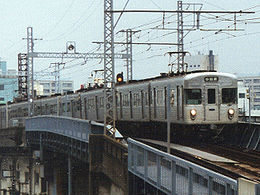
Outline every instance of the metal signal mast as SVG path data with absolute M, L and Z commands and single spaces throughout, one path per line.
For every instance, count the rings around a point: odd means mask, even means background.
M 178 1 L 177 4 L 177 16 L 178 20 L 177 25 L 178 46 L 178 50 L 177 54 L 178 56 L 177 63 L 178 71 L 183 72 L 184 72 L 184 48 L 183 37 L 184 39 L 183 32 L 183 20 L 182 5 L 182 1 Z M 181 70 L 180 68 L 181 66 Z
M 115 87 L 115 76 L 114 69 L 115 71 L 114 62 L 114 32 L 113 9 L 113 0 L 104 0 L 104 134 L 107 134 L 108 132 L 112 133 L 113 137 L 115 136 L 115 128 L 116 108 Z
M 34 109 L 33 106 L 34 90 L 33 79 L 34 81 L 33 74 L 34 76 L 33 69 L 33 57 L 29 56 L 30 53 L 33 53 L 34 46 L 33 39 L 33 31 L 32 27 L 28 27 L 27 30 L 27 67 L 28 65 L 27 74 L 27 88 L 28 106 L 28 116 L 32 116 L 34 114 L 32 113 Z
M 34 40 L 40 40 L 33 38 L 33 31 L 32 27 L 27 27 L 27 38 L 23 38 L 27 40 L 27 53 L 25 54 L 22 53 L 18 54 L 18 72 L 19 90 L 21 97 L 28 100 L 28 115 L 32 117 L 34 109 L 33 107 L 34 89 L 33 82 L 34 84 L 34 77 L 33 62 L 34 58 L 59 58 L 63 59 L 65 58 L 84 59 L 85 62 L 88 59 L 106 59 L 106 64 L 110 64 L 112 64 L 111 60 L 113 55 L 113 65 L 114 63 L 114 59 L 124 59 L 129 58 L 130 55 L 117 53 L 112 55 L 107 52 L 107 58 L 104 53 L 76 53 L 76 46 L 74 42 L 70 42 L 66 46 L 66 52 L 34 52 Z M 109 81 L 113 78 L 111 74 L 114 72 L 109 65 L 108 65 L 107 74 L 107 81 Z M 107 41 L 107 48 L 111 48 L 111 41 Z M 109 25 L 111 21 L 107 20 L 107 25 Z M 113 103 L 109 105 L 113 108 Z M 112 86 L 111 84 L 106 87 Z M 110 40 L 113 36 L 110 36 Z

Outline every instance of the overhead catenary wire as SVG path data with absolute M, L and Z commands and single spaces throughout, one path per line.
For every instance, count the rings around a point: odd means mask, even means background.
M 71 2 L 60 18 L 55 24 L 54 27 L 49 30 L 49 31 L 42 35 L 42 37 L 44 37 L 54 31 L 62 21 L 62 19 L 63 21 L 65 17 L 69 12 L 69 11 L 73 6 L 76 0 L 71 0 Z
M 150 36 L 150 39 L 148 40 L 158 40 L 162 38 L 164 38 L 173 34 L 177 32 L 175 31 L 174 33 L 174 31 L 166 33 L 163 33 L 163 35 L 154 33 L 155 32 L 154 29 L 150 29 L 153 28 L 148 26 L 152 26 L 159 27 L 161 26 L 162 17 L 160 17 L 160 19 L 158 21 L 145 26 L 141 26 L 142 30 L 140 32 L 144 34 L 142 36 L 138 36 L 139 38 L 140 39 L 141 39 L 148 35 Z M 210 38 L 211 37 L 218 36 L 220 35 L 215 35 L 214 33 L 207 36 L 205 36 L 202 39 Z M 170 21 L 169 21 L 165 24 L 169 24 L 174 23 L 174 20 Z M 147 51 L 147 49 L 143 51 L 149 52 L 155 52 L 151 49 L 148 51 Z M 206 19 L 202 21 L 206 21 L 212 18 L 204 18 Z M 226 19 L 221 18 L 218 20 L 223 21 Z M 194 43 L 196 41 L 191 41 L 191 43 Z M 201 39 L 198 39 L 199 42 Z M 137 35 L 134 36 L 137 37 Z M 148 27 L 150 28 L 145 28 Z M 144 32 L 147 31 L 149 32 Z M 174 16 L 173 14 L 172 16 Z M 211 17 L 213 17 L 212 15 Z M 151 35 L 152 33 L 152 37 Z M 160 56 L 162 56 L 161 54 Z
M 88 12 L 84 11 L 79 18 L 79 19 L 75 20 L 77 21 L 73 23 L 69 28 L 65 29 L 63 33 L 60 34 L 54 38 L 48 39 L 44 41 L 52 41 L 59 40 L 63 39 L 66 35 L 73 33 L 78 28 L 86 22 L 87 22 L 90 17 L 96 10 L 97 9 L 94 9 L 90 12 Z M 85 10 L 91 9 L 95 2 L 99 2 L 97 4 L 98 7 L 100 1 L 102 0 L 97 1 L 93 0 L 92 0 L 89 7 Z M 81 21 L 81 19 L 86 15 L 84 14 L 89 13 L 86 18 L 85 20 Z

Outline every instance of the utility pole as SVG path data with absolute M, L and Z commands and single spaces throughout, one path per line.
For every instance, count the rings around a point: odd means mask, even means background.
M 133 57 L 132 46 L 135 45 L 147 45 L 152 46 L 150 45 L 163 46 L 168 46 L 179 45 L 176 43 L 156 42 L 132 42 L 132 36 L 135 32 L 136 33 L 141 31 L 134 31 L 130 29 L 129 28 L 127 33 L 127 30 L 122 30 L 118 32 L 126 32 L 126 42 L 115 42 L 114 40 L 114 44 L 126 45 L 126 54 L 127 58 L 126 56 L 127 75 L 127 81 L 132 80 L 133 78 L 133 68 L 132 70 L 133 64 Z M 92 42 L 98 44 L 104 44 L 104 42 L 96 41 Z
M 132 35 L 138 32 L 140 32 L 140 30 L 138 31 L 134 31 L 131 29 L 128 29 L 119 31 L 120 32 L 126 33 L 126 55 L 130 57 L 128 58 L 126 58 L 127 75 L 127 82 L 129 82 L 129 80 L 133 80 L 133 62 L 132 58 L 133 60 L 132 45 L 133 45 L 132 42 Z
M 222 32 L 225 31 L 237 31 L 242 29 L 237 29 L 236 25 L 237 21 L 236 15 L 239 14 L 252 14 L 256 12 L 242 11 L 207 11 L 201 10 L 202 6 L 202 4 L 198 3 L 182 3 L 182 1 L 177 1 L 177 10 L 114 10 L 110 12 L 117 13 L 121 13 L 119 14 L 126 13 L 162 13 L 164 19 L 166 13 L 177 13 L 177 38 L 178 44 L 177 51 L 171 52 L 167 52 L 171 55 L 170 56 L 173 54 L 177 54 L 177 73 L 181 73 L 185 72 L 185 67 L 184 58 L 186 53 L 187 53 L 184 49 L 184 38 L 188 34 L 184 35 L 184 31 L 183 24 L 184 23 L 183 16 L 185 14 L 194 14 L 194 19 L 192 28 L 188 29 L 189 31 L 193 30 L 200 29 L 200 15 L 203 14 L 233 14 L 234 16 L 234 27 L 233 29 L 227 28 L 229 29 L 202 29 L 200 30 L 212 31 L 216 31 L 216 33 Z M 187 9 L 183 10 L 183 4 L 187 5 Z M 169 64 L 172 66 L 175 64 Z M 194 10 L 189 10 L 192 9 Z
M 41 39 L 34 39 L 33 36 L 33 28 L 31 27 L 27 27 L 27 38 L 22 38 L 27 40 L 27 50 L 26 59 L 27 73 L 27 80 L 26 78 L 27 84 L 26 82 L 27 88 L 26 86 L 27 92 L 28 110 L 28 117 L 33 116 L 34 112 L 34 105 L 33 101 L 35 96 L 34 91 L 34 74 L 33 55 L 32 55 L 34 51 L 34 40 L 43 40 Z M 18 65 L 19 68 L 19 65 L 18 63 Z M 19 63 L 19 60 L 18 62 Z
M 177 23 L 177 27 L 178 45 L 178 50 L 177 57 L 178 55 L 177 62 L 177 72 L 184 72 L 184 48 L 183 37 L 184 39 L 183 32 L 183 18 L 182 1 L 177 1 L 177 16 L 178 20 Z
M 127 65 L 126 63 L 127 69 L 127 83 L 128 81 L 133 79 L 132 72 L 133 74 L 132 67 L 133 69 L 132 65 L 133 61 L 132 60 L 132 37 L 133 31 L 130 29 L 128 29 L 124 32 L 126 32 L 126 51 L 127 55 L 131 55 L 129 56 L 131 57 L 126 59 Z
M 28 69 L 27 58 L 27 54 L 18 53 L 18 86 L 19 94 L 21 97 L 22 98 L 28 98 L 28 85 L 27 87 L 28 79 Z
M 115 88 L 115 84 L 114 51 L 114 32 L 113 9 L 113 0 L 104 0 L 104 132 L 105 136 L 108 132 L 112 133 L 112 136 L 115 137 L 115 133 L 116 129 L 115 130 L 116 110 Z
M 75 45 L 70 44 L 68 45 L 67 43 L 67 47 L 66 52 L 38 52 L 32 51 L 34 52 L 29 54 L 29 57 L 35 59 L 35 58 L 54 59 L 84 59 L 85 62 L 88 59 L 103 59 L 104 57 L 104 53 L 81 53 L 71 52 L 71 50 L 75 51 L 76 50 Z M 28 93 L 28 92 L 31 93 L 31 90 L 28 90 L 29 77 L 28 75 L 29 71 L 28 54 L 20 53 L 18 55 L 18 72 L 19 78 L 18 76 L 19 86 L 19 92 L 21 97 L 25 99 L 30 99 Z M 129 57 L 125 54 L 117 53 L 114 54 L 114 59 L 125 59 Z M 49 74 L 45 72 L 45 75 L 51 75 Z M 41 75 L 44 72 L 40 72 Z M 71 43 L 75 43 L 73 42 L 68 42 Z M 34 39 L 32 40 L 36 40 L 38 39 Z
M 34 81 L 33 74 L 34 76 L 33 69 L 33 57 L 29 54 L 33 53 L 34 46 L 33 31 L 32 27 L 28 27 L 27 30 L 27 64 L 28 68 L 27 73 L 28 77 L 27 78 L 27 90 L 28 100 L 28 117 L 33 116 L 34 106 L 33 107 L 34 91 Z
M 61 63 L 57 62 L 59 63 L 51 63 L 50 66 L 51 68 L 53 64 L 54 65 L 54 69 L 55 83 L 55 93 L 60 93 L 60 69 L 61 71 L 60 67 L 62 64 L 64 68 L 65 64 L 66 63 Z

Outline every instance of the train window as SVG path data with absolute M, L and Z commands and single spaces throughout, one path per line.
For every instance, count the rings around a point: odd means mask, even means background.
M 128 95 L 129 94 L 123 94 L 123 106 L 129 106 Z
M 222 91 L 222 102 L 223 104 L 236 103 L 237 101 L 237 88 L 223 88 Z
M 149 104 L 149 99 L 148 92 L 145 92 L 144 97 L 145 95 L 144 99 L 145 97 L 145 105 L 148 106 Z
M 62 112 L 66 112 L 65 109 L 65 103 L 62 103 Z
M 185 94 L 186 104 L 193 104 L 198 105 L 196 104 L 201 104 L 202 100 L 201 89 L 185 89 Z
M 136 94 L 136 105 L 139 106 L 141 105 L 140 100 L 140 94 Z
M 133 93 L 133 106 L 140 106 L 140 101 L 139 94 L 135 93 L 134 95 Z
M 260 83 L 260 79 L 253 79 L 253 82 L 256 83 Z
M 94 99 L 92 98 L 90 99 L 88 99 L 88 109 L 94 109 L 95 108 L 94 103 Z
M 216 96 L 215 89 L 208 89 L 208 104 L 215 104 L 216 102 Z
M 69 101 L 67 104 L 67 112 L 71 112 L 71 103 Z
M 105 107 L 104 106 L 104 97 L 100 97 L 99 100 L 100 103 L 99 106 L 101 108 Z
M 260 102 L 260 98 L 254 98 L 254 102 Z
M 54 114 L 55 113 L 57 113 L 57 105 L 56 103 L 53 107 Z
M 150 93 L 150 101 L 151 107 L 154 103 L 154 91 L 151 90 Z
M 50 109 L 48 109 L 50 114 L 53 114 L 53 105 L 50 105 L 49 108 Z
M 163 91 L 161 90 L 157 90 L 157 103 L 158 105 L 162 105 L 163 99 Z
M 239 98 L 245 98 L 245 93 L 239 93 Z
M 175 92 L 173 88 L 170 93 L 170 103 L 172 107 L 174 104 L 174 94 Z
M 76 102 L 77 106 L 77 110 L 80 111 L 81 105 L 81 101 L 79 100 Z

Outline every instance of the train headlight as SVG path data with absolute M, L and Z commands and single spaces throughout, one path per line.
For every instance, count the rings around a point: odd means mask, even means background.
M 197 113 L 196 109 L 191 109 L 190 112 L 190 116 L 192 120 L 194 120 L 197 114 Z
M 231 120 L 234 116 L 235 110 L 233 108 L 229 108 L 228 111 L 228 118 Z

